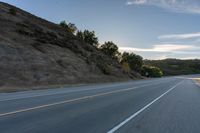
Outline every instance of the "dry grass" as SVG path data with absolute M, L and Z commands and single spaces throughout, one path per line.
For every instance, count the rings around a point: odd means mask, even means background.
M 119 81 L 126 80 L 130 80 L 130 76 L 122 71 L 120 64 L 116 60 L 111 58 L 92 46 L 79 40 L 71 33 L 63 29 L 59 26 L 30 14 L 10 5 L 0 2 L 0 55 L 0 92 L 11 92 L 15 91 L 32 90 L 32 87 L 42 88 L 48 88 L 52 85 L 63 85 L 80 84 L 97 83 Z M 9 10 L 13 8 L 17 11 L 17 15 L 10 15 Z M 130 75 L 135 79 L 142 77 L 138 74 L 140 76 Z
M 193 80 L 197 82 L 199 85 L 200 83 L 200 78 L 193 78 Z

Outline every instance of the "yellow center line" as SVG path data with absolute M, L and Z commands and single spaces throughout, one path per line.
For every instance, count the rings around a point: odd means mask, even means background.
M 26 112 L 38 109 L 49 107 L 57 105 L 59 105 L 73 102 L 78 101 L 84 100 L 96 97 L 98 97 L 102 96 L 116 93 L 129 91 L 133 90 L 137 88 L 145 87 L 146 86 L 150 86 L 148 85 L 142 85 L 144 86 L 133 87 L 125 89 L 118 90 L 114 91 L 107 92 L 94 95 L 81 97 L 79 98 L 72 99 L 59 102 L 51 103 L 52 104 L 47 104 L 43 105 L 30 108 L 24 109 L 19 110 L 5 113 L 0 114 L 0 117 L 11 115 L 19 113 Z M 150 85 L 161 84 L 159 83 L 154 83 L 156 84 L 152 84 Z

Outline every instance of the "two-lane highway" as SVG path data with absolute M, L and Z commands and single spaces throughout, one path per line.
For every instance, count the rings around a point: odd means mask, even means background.
M 198 126 L 200 122 L 199 115 L 200 117 L 200 88 L 188 77 L 166 77 L 168 78 L 132 81 L 120 83 L 108 84 L 103 84 L 88 86 L 64 88 L 60 89 L 22 92 L 6 94 L 0 94 L 0 132 L 3 133 L 102 133 L 107 132 L 111 133 L 115 132 L 124 133 L 171 133 L 195 133 L 200 132 L 200 126 Z

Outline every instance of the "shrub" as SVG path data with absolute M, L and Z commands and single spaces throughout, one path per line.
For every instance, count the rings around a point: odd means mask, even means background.
M 148 66 L 144 65 L 142 68 L 141 73 L 143 76 L 152 77 L 162 77 L 163 75 L 163 73 L 160 68 L 152 66 Z
M 104 55 L 99 55 L 94 53 L 90 55 L 87 59 L 88 60 L 86 60 L 88 64 L 93 64 L 93 63 L 98 67 L 100 71 L 106 75 L 110 75 L 112 72 L 112 68 L 113 70 L 112 65 L 109 61 L 108 59 L 107 61 Z
M 10 8 L 9 11 L 9 13 L 15 16 L 17 13 L 16 9 L 14 8 Z
M 131 70 L 129 64 L 127 62 L 123 62 L 122 64 L 122 68 L 123 72 L 128 73 L 130 73 Z
M 99 64 L 98 66 L 104 74 L 109 75 L 111 74 L 111 69 L 112 69 L 110 65 L 106 64 Z

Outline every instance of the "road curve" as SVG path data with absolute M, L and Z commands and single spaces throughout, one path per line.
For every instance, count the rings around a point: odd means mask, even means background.
M 200 118 L 197 116 L 200 116 L 200 88 L 189 78 L 194 76 L 186 76 L 184 77 L 169 77 L 157 79 L 142 80 L 119 83 L 94 85 L 90 86 L 74 87 L 46 90 L 11 93 L 7 94 L 5 93 L 0 94 L 0 132 L 3 133 L 66 133 L 133 133 L 196 133 L 200 132 Z

